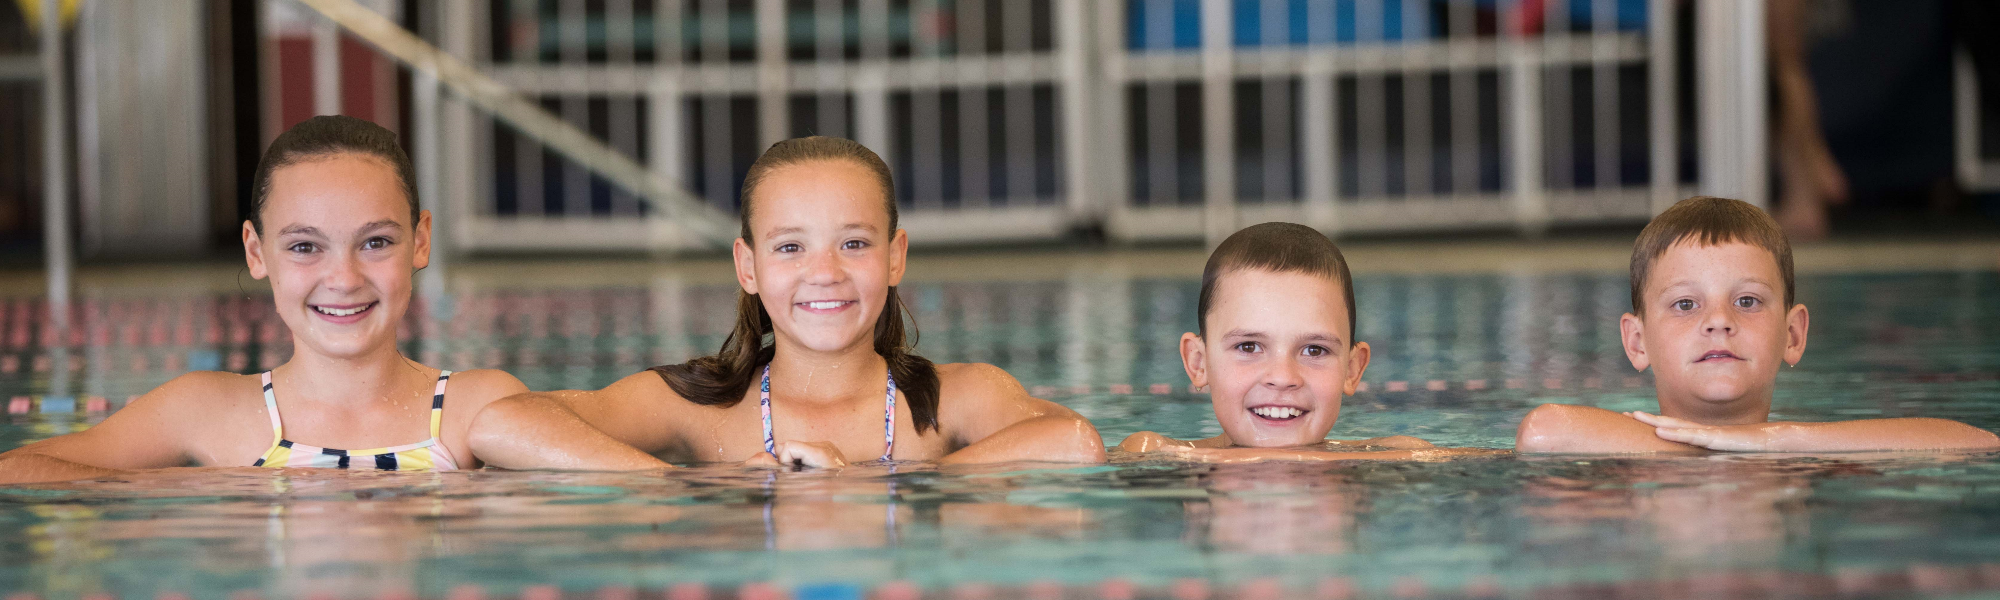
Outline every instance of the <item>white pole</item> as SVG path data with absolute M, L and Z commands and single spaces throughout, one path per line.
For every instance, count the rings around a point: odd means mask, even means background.
M 1648 61 L 1650 128 L 1651 207 L 1653 215 L 1662 212 L 1676 202 L 1679 191 L 1679 148 L 1677 116 L 1677 93 L 1674 9 L 1672 3 L 1664 0 L 1655 0 L 1649 4 L 1648 25 Z
M 66 329 L 73 263 L 69 236 L 68 203 L 68 173 L 65 143 L 66 124 L 65 71 L 58 0 L 41 0 L 40 52 L 42 61 L 44 168 L 44 233 L 49 305 L 51 324 L 60 329 Z
M 310 36 L 312 62 L 314 115 L 342 115 L 340 32 L 338 25 L 322 15 L 313 22 Z
M 1203 0 L 1202 5 L 1201 33 L 1204 169 L 1205 177 L 1204 210 L 1204 226 L 1206 245 L 1213 248 L 1238 229 L 1236 205 L 1236 149 L 1232 4 L 1226 0 Z

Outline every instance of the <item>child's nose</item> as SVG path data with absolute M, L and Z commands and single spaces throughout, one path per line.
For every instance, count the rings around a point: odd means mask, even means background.
M 1704 325 L 1705 333 L 1712 334 L 1718 333 L 1727 334 L 1734 334 L 1736 316 L 1732 310 L 1714 310 L 1709 313 Z
M 816 252 L 808 261 L 804 280 L 809 284 L 824 285 L 839 283 L 844 272 L 840 267 L 840 259 L 836 252 Z
M 1294 389 L 1303 385 L 1303 379 L 1300 368 L 1294 360 L 1281 361 L 1266 373 L 1264 385 L 1273 389 L 1284 390 Z

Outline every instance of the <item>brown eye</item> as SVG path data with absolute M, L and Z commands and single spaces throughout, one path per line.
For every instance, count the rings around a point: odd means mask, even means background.
M 295 253 L 306 254 L 317 252 L 318 248 L 315 244 L 308 242 L 298 242 L 287 247 L 287 250 Z
M 802 245 L 795 243 L 784 243 L 775 248 L 775 250 L 780 253 L 792 253 L 802 251 Z
M 1747 309 L 1756 308 L 1760 303 L 1759 299 L 1752 296 L 1746 296 L 1736 299 L 1735 304 L 1740 308 Z
M 1261 344 L 1257 342 L 1241 342 L 1232 347 L 1239 352 L 1255 354 L 1262 350 Z
M 1675 310 L 1684 311 L 1692 311 L 1695 307 L 1695 303 L 1689 299 L 1681 299 L 1674 302 L 1672 305 Z
M 1306 356 L 1315 358 L 1327 356 L 1331 354 L 1331 350 L 1326 347 L 1317 345 L 1310 345 L 1303 348 L 1301 352 Z

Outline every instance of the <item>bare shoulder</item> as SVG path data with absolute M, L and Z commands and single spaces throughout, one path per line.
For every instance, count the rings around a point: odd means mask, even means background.
M 991 400 L 1027 396 L 1027 391 L 1012 375 L 994 365 L 983 363 L 953 363 L 936 365 L 942 395 L 956 400 L 965 399 Z
M 246 375 L 215 371 L 195 371 L 178 376 L 133 400 L 122 410 L 135 408 L 156 413 L 177 413 L 183 411 L 209 411 L 229 408 L 233 405 L 261 401 L 261 378 L 257 375 Z
M 517 378 L 506 371 L 495 369 L 477 369 L 452 373 L 447 393 L 450 402 L 460 408 L 479 408 L 495 400 L 520 393 L 527 392 L 528 388 Z

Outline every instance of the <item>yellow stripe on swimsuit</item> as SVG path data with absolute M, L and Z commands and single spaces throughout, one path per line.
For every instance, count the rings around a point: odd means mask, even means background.
M 355 451 L 318 447 L 296 443 L 285 438 L 275 396 L 271 372 L 262 373 L 262 389 L 274 433 L 274 443 L 252 466 L 276 468 L 293 467 L 350 468 L 370 468 L 393 471 L 454 470 L 458 468 L 450 453 L 439 438 L 445 390 L 451 371 L 441 371 L 437 380 L 430 413 L 430 438 L 421 442 L 399 446 Z

